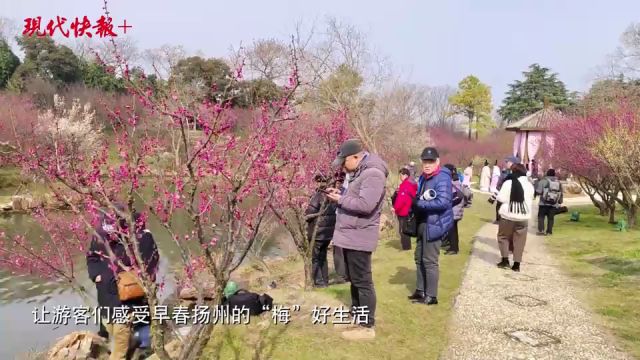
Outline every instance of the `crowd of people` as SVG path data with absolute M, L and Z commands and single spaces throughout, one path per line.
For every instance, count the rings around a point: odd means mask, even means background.
M 338 174 L 347 174 L 343 180 L 339 175 L 334 187 L 325 188 L 328 179 L 323 179 L 309 206 L 308 214 L 318 214 L 318 218 L 309 218 L 310 229 L 317 226 L 323 234 L 332 234 L 327 224 L 334 225 L 332 236 L 320 236 L 321 241 L 333 242 L 335 267 L 338 278 L 337 282 L 350 281 L 352 306 L 367 306 L 371 319 L 360 327 L 342 333 L 345 338 L 355 340 L 374 338 L 376 299 L 371 266 L 371 258 L 379 239 L 379 226 L 388 172 L 386 163 L 377 156 L 366 151 L 358 139 L 350 139 L 343 144 L 333 164 Z M 410 251 L 415 240 L 414 260 L 416 267 L 416 290 L 407 298 L 416 304 L 438 305 L 439 255 L 443 249 L 446 255 L 456 255 L 460 251 L 458 225 L 464 214 L 464 209 L 472 205 L 473 162 L 462 171 L 452 164 L 442 164 L 437 148 L 427 147 L 421 153 L 422 168 L 419 173 L 415 162 L 410 162 L 398 171 L 399 184 L 391 197 L 391 208 L 398 221 L 399 248 L 403 251 Z M 501 259 L 497 267 L 520 271 L 529 222 L 532 216 L 534 197 L 540 197 L 538 216 L 538 235 L 551 235 L 553 231 L 554 217 L 563 201 L 561 185 L 552 168 L 543 179 L 532 179 L 532 171 L 516 156 L 505 157 L 502 169 L 496 160 L 492 170 L 486 160 L 480 175 L 480 190 L 492 194 L 489 201 L 496 204 L 497 241 Z M 326 265 L 326 244 L 313 246 L 315 285 L 322 288 L 328 285 Z M 331 203 L 321 211 L 320 201 Z M 533 161 L 534 172 L 537 173 L 537 165 Z M 508 259 L 513 253 L 513 265 Z M 314 221 L 322 222 L 318 227 Z
M 366 320 L 343 332 L 342 336 L 349 340 L 375 339 L 376 308 L 377 302 L 372 272 L 372 255 L 379 243 L 381 215 L 387 192 L 388 166 L 380 157 L 367 151 L 359 139 L 349 139 L 342 144 L 332 166 L 335 171 L 333 176 L 318 174 L 315 178 L 317 189 L 310 199 L 305 213 L 308 240 L 312 243 L 312 274 L 315 287 L 329 287 L 328 249 L 332 246 L 334 267 L 336 275 L 333 284 L 350 283 L 351 309 L 364 308 L 367 312 Z M 454 164 L 442 164 L 438 150 L 432 147 L 425 147 L 420 156 L 421 170 L 418 175 L 415 162 L 411 162 L 398 170 L 399 184 L 391 197 L 392 210 L 397 218 L 400 249 L 410 251 L 415 237 L 414 261 L 416 266 L 416 290 L 407 298 L 414 304 L 438 305 L 439 260 L 440 252 L 445 249 L 445 255 L 456 255 L 460 251 L 458 225 L 463 218 L 464 210 L 472 205 L 473 163 L 460 172 Z M 545 177 L 534 185 L 527 169 L 516 156 L 509 156 L 504 160 L 505 169 L 500 169 L 496 160 L 492 172 L 486 160 L 480 176 L 480 190 L 492 193 L 489 201 L 496 204 L 497 240 L 501 259 L 497 266 L 520 272 L 529 221 L 532 215 L 534 197 L 540 197 L 538 215 L 538 235 L 549 235 L 553 234 L 554 216 L 563 200 L 562 187 L 553 169 L 548 170 Z M 144 263 L 140 266 L 131 262 L 119 238 L 127 234 L 126 221 L 117 215 L 109 217 L 104 216 L 99 225 L 87 256 L 89 277 L 96 284 L 99 306 L 106 308 L 124 306 L 138 306 L 147 302 L 142 296 L 129 301 L 119 293 L 121 277 L 135 267 L 147 272 L 151 278 L 155 277 L 159 255 L 153 237 L 142 222 L 135 229 L 139 242 L 139 252 Z M 110 359 L 125 359 L 131 350 L 130 340 L 132 330 L 131 325 L 115 323 L 109 315 L 102 319 L 108 336 L 113 338 L 114 344 Z M 106 252 L 107 243 L 113 254 Z M 513 253 L 513 266 L 508 260 Z M 133 218 L 141 219 L 137 212 Z

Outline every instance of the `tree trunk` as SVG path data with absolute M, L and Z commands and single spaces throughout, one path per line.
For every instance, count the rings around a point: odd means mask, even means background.
M 468 130 L 468 139 L 471 140 L 472 136 L 473 117 L 473 115 L 472 114 L 468 114 L 469 121 Z
M 304 289 L 307 290 L 312 290 L 313 288 L 314 282 L 312 268 L 312 260 L 310 256 L 304 256 L 303 263 L 304 261 L 304 273 L 305 277 L 304 282 Z
M 599 210 L 599 216 L 603 216 L 603 217 L 607 215 L 607 209 L 604 205 L 603 203 L 601 206 L 601 203 L 594 203 Z
M 161 360 L 171 360 L 171 358 L 165 349 L 165 333 L 166 325 L 161 324 L 157 321 L 150 321 L 151 329 L 151 342 L 152 348 L 155 354 Z M 155 309 L 158 304 L 157 297 L 149 297 L 149 309 Z
M 476 126 L 475 133 L 475 138 L 476 142 L 478 139 L 479 133 L 478 129 L 479 131 L 479 127 L 478 120 L 479 122 L 479 117 L 475 117 L 475 122 Z
M 635 226 L 637 222 L 637 212 L 638 208 L 635 204 L 631 206 L 630 206 L 628 210 L 627 211 L 627 221 L 629 228 L 635 227 Z
M 614 203 L 609 205 L 609 210 L 608 208 L 609 214 L 609 222 L 610 224 L 614 224 L 616 223 L 615 216 L 616 206 L 615 201 Z

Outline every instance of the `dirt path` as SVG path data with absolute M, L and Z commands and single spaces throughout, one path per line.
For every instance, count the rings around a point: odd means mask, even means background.
M 576 294 L 567 276 L 558 268 L 558 264 L 547 251 L 542 238 L 532 235 L 536 233 L 531 227 L 523 258 L 522 273 L 497 268 L 496 264 L 499 260 L 496 237 L 497 225 L 486 224 L 477 235 L 466 274 L 455 303 L 448 348 L 441 359 L 537 359 L 633 359 L 629 355 L 616 348 L 611 337 L 595 325 L 589 310 L 577 300 Z

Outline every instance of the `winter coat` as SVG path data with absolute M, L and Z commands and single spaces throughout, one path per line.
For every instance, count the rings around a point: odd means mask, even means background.
M 441 240 L 453 226 L 454 220 L 452 205 L 452 181 L 451 172 L 443 166 L 436 175 L 426 178 L 424 174 L 419 177 L 418 199 L 415 203 L 414 210 L 416 214 L 418 223 L 426 223 L 424 237 L 429 242 Z M 436 193 L 436 197 L 431 200 L 423 200 L 422 195 L 429 189 L 433 189 Z
M 306 210 L 305 213 L 307 221 L 307 237 L 310 242 L 313 235 L 314 227 L 316 227 L 315 241 L 330 241 L 332 240 L 336 222 L 336 211 L 337 205 L 327 199 L 325 203 L 326 196 L 322 191 L 318 190 L 311 198 Z M 324 211 L 320 212 L 324 203 Z
M 411 209 L 412 204 L 413 200 L 416 196 L 417 190 L 417 183 L 410 181 L 411 178 L 407 178 L 401 183 L 397 192 L 396 200 L 393 205 L 395 213 L 398 217 L 404 217 L 408 216 Z
M 452 193 L 453 217 L 455 221 L 459 221 L 463 218 L 464 208 L 466 205 L 466 201 L 463 192 L 463 187 L 460 181 L 452 181 Z
M 99 306 L 105 308 L 112 308 L 122 306 L 135 306 L 144 304 L 146 299 L 123 302 L 119 299 L 116 281 L 116 277 L 112 269 L 104 241 L 110 241 L 110 246 L 116 258 L 120 259 L 125 266 L 132 266 L 131 260 L 126 254 L 124 245 L 119 241 L 111 239 L 110 235 L 101 228 L 98 228 L 97 231 L 102 240 L 94 236 L 91 242 L 89 251 L 86 256 L 89 278 L 95 283 L 97 276 L 101 276 L 101 281 L 96 283 L 98 303 Z M 154 278 L 157 270 L 159 259 L 159 255 L 156 244 L 151 233 L 146 229 L 138 234 L 139 249 L 142 259 L 146 265 L 143 269 Z M 124 271 L 118 264 L 113 264 L 117 266 L 116 272 Z M 111 309 L 108 314 L 113 317 Z
M 554 176 L 547 176 L 537 182 L 536 188 L 535 195 L 540 197 L 539 206 L 557 206 L 563 203 L 563 188 L 560 182 L 559 198 L 557 204 L 548 203 L 544 200 L 543 196 L 551 181 L 555 182 L 559 182 L 558 178 Z
M 370 252 L 375 251 L 379 240 L 379 227 L 381 211 L 385 194 L 386 179 L 388 175 L 387 164 L 375 154 L 366 154 L 352 176 L 350 176 L 348 186 L 338 203 L 336 225 L 333 240 L 334 245 L 342 248 Z
M 496 198 L 501 204 L 499 211 L 500 217 L 513 221 L 527 221 L 531 218 L 534 193 L 534 189 L 532 183 L 524 176 L 518 177 L 518 180 L 522 185 L 524 192 L 524 203 L 526 211 L 526 214 L 514 213 L 510 211 L 510 199 L 512 180 L 506 180 L 503 184 Z

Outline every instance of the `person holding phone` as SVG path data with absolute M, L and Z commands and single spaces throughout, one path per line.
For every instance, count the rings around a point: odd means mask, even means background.
M 319 186 L 314 194 L 309 201 L 305 214 L 305 219 L 307 222 L 307 238 L 310 243 L 313 239 L 312 258 L 312 276 L 314 280 L 314 287 L 323 288 L 329 286 L 329 275 L 327 259 L 327 251 L 333 236 L 336 220 L 336 203 L 327 200 L 326 195 L 332 192 L 325 187 L 331 180 L 321 174 L 317 174 L 314 179 Z M 338 187 L 339 179 L 336 179 L 336 184 Z
M 333 238 L 334 244 L 343 249 L 347 276 L 351 284 L 351 294 L 352 306 L 366 310 L 368 316 L 364 323 L 359 324 L 358 328 L 346 331 L 342 333 L 343 338 L 350 340 L 370 340 L 375 338 L 375 324 L 376 296 L 372 274 L 372 254 L 378 246 L 380 218 L 384 197 L 386 193 L 385 189 L 388 170 L 386 163 L 379 157 L 366 151 L 360 140 L 356 139 L 349 139 L 342 144 L 337 157 L 332 164 L 334 168 L 342 168 L 350 174 L 346 191 L 342 195 L 339 189 L 333 188 L 327 189 L 331 192 L 325 196 L 330 200 L 337 204 L 336 226 Z

